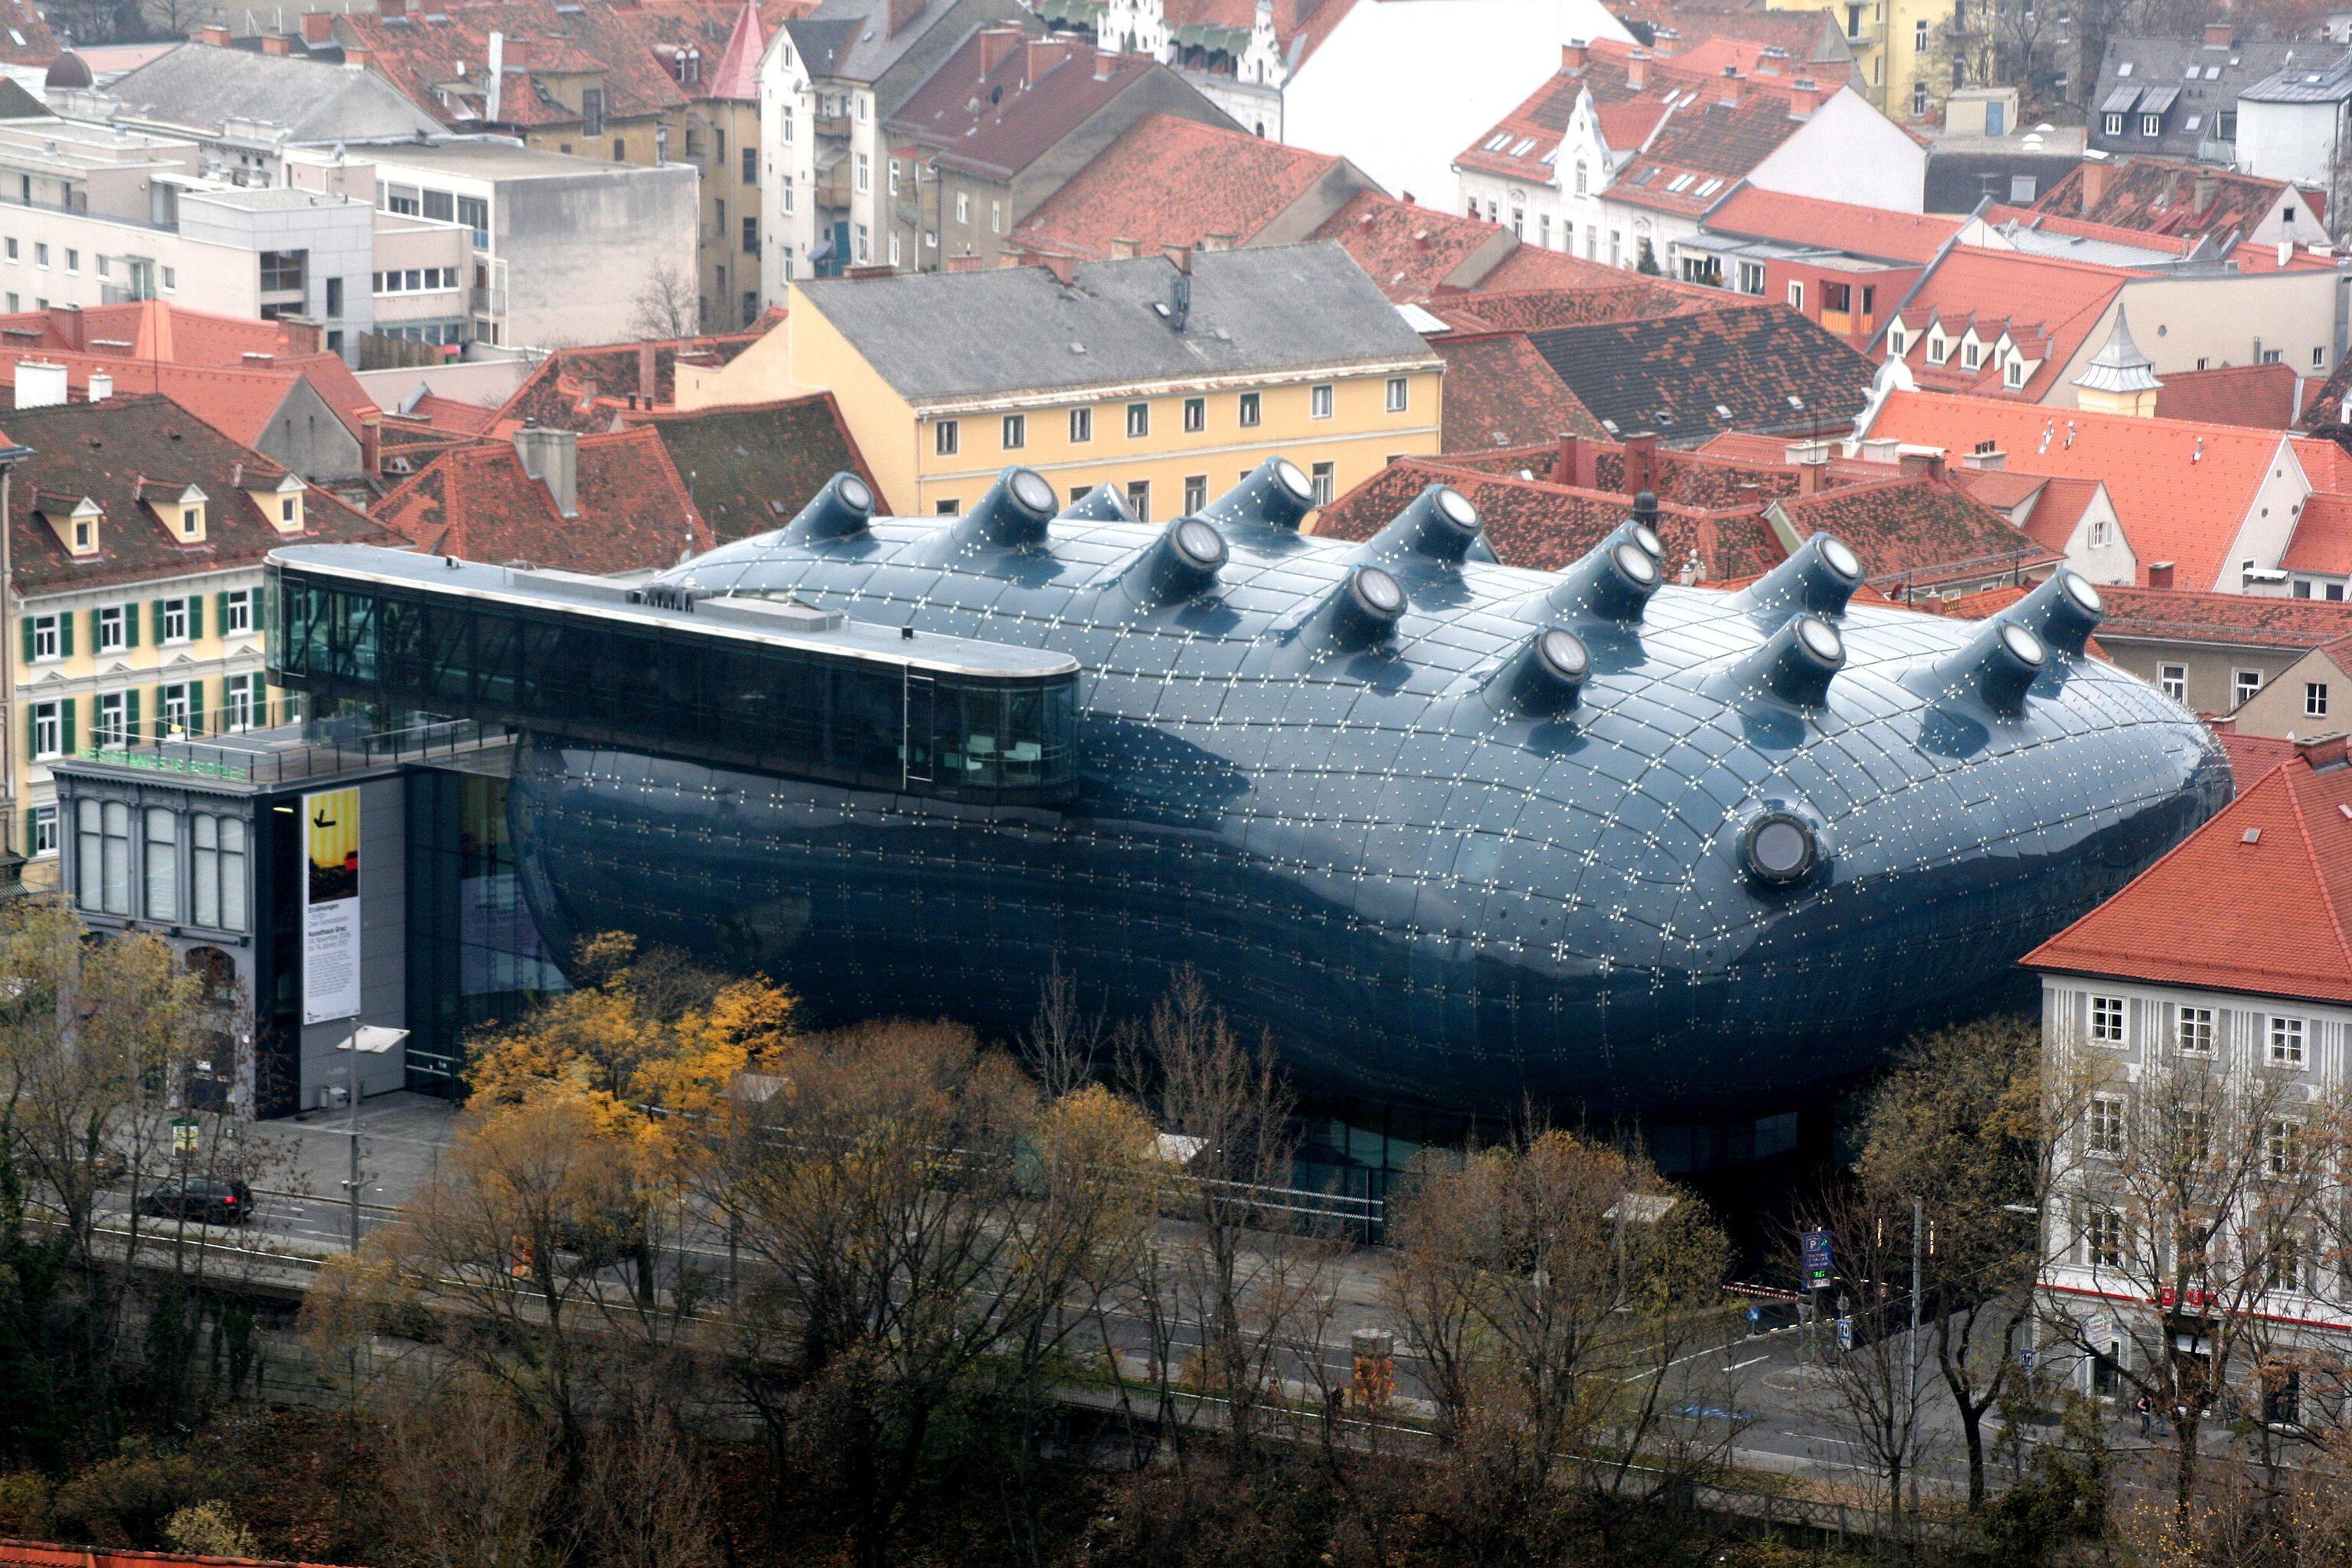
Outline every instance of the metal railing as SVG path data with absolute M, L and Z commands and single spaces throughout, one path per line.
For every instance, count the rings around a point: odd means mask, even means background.
M 434 721 L 387 731 L 364 732 L 324 722 L 282 737 L 254 730 L 232 731 L 217 741 L 184 736 L 114 743 L 98 740 L 73 753 L 78 761 L 148 772 L 259 784 L 320 777 L 347 771 L 467 754 L 504 743 L 512 734 L 505 726 L 467 719 Z

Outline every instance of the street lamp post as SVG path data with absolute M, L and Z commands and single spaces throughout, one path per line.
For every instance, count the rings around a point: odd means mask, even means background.
M 347 1112 L 347 1132 L 349 1140 L 349 1163 L 346 1185 L 349 1208 L 349 1246 L 355 1252 L 361 1242 L 361 1152 L 358 1120 L 361 1097 L 360 1059 L 362 1053 L 383 1055 L 408 1038 L 409 1030 L 359 1024 L 350 1037 L 335 1048 L 349 1053 L 349 1081 Z

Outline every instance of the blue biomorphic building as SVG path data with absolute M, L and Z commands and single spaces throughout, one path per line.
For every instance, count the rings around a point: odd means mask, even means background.
M 2101 613 L 2095 589 L 2065 572 L 1982 624 L 1850 603 L 1861 573 L 1850 551 L 1824 536 L 1738 594 L 1660 584 L 1658 541 L 1637 514 L 1566 573 L 1496 565 L 1464 499 L 1439 485 L 1360 545 L 1301 535 L 1312 493 L 1296 467 L 1275 460 L 1200 513 L 1160 527 L 1130 521 L 1106 490 L 1064 511 L 1043 477 L 1013 468 L 960 519 L 881 520 L 859 479 L 840 476 L 785 529 L 706 554 L 640 588 L 357 548 L 294 547 L 273 558 L 274 653 L 284 682 L 328 696 L 496 720 L 528 731 L 508 799 L 518 868 L 531 912 L 555 949 L 607 928 L 770 973 L 797 989 L 818 1019 L 942 1014 L 1006 1031 L 1027 1023 L 1055 964 L 1121 1015 L 1142 1012 L 1189 963 L 1244 1031 L 1268 1031 L 1308 1093 L 1444 1109 L 1510 1110 L 1528 1098 L 1597 1114 L 1689 1118 L 1762 1116 L 1856 1080 L 1914 1026 L 2015 999 L 2014 959 L 2101 900 L 2220 806 L 2231 787 L 2226 763 L 2194 716 L 2084 650 Z

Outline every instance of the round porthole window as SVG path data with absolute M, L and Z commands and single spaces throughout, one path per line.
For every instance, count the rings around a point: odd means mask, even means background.
M 1392 618 L 1402 614 L 1406 601 L 1403 591 L 1393 576 L 1380 568 L 1366 566 L 1359 569 L 1352 579 L 1354 592 L 1367 609 L 1381 618 Z
M 870 512 L 874 505 L 873 494 L 869 487 L 860 479 L 853 475 L 844 477 L 836 487 L 835 496 L 845 505 L 856 511 Z
M 2070 571 L 2063 574 L 2062 590 L 2082 613 L 2093 616 L 2099 616 L 2104 615 L 2103 603 L 2094 585 L 2084 577 Z
M 1276 479 L 1295 500 L 1302 503 L 1312 500 L 1312 489 L 1305 473 L 1294 463 L 1286 459 L 1277 459 L 1275 473 Z
M 1033 512 L 1050 514 L 1055 509 L 1055 496 L 1051 485 L 1034 471 L 1024 469 L 1013 475 L 1010 486 L 1013 499 L 1025 509 Z
M 1818 842 L 1811 826 L 1789 812 L 1769 811 L 1753 819 L 1740 836 L 1741 858 L 1748 874 L 1758 881 L 1783 886 L 1801 879 L 1811 872 L 1821 856 Z
M 1174 527 L 1172 542 L 1176 552 L 1188 565 L 1202 571 L 1213 571 L 1223 566 L 1227 557 L 1227 549 L 1222 535 L 1209 524 L 1197 519 L 1184 519 Z
M 1466 498 L 1451 487 L 1441 487 L 1433 503 L 1444 520 L 1454 528 L 1466 533 L 1478 526 L 1477 513 Z

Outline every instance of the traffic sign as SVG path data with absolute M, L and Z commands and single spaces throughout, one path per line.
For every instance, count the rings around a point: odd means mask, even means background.
M 171 1124 L 173 1150 L 175 1156 L 192 1154 L 198 1150 L 200 1140 L 200 1124 L 194 1118 L 175 1118 Z
M 1841 1316 L 1836 1322 L 1837 1344 L 1842 1351 L 1851 1351 L 1853 1347 L 1853 1320 L 1851 1316 Z
M 1761 1309 L 1758 1306 L 1751 1305 L 1747 1310 L 1747 1318 L 1750 1324 L 1759 1323 L 1762 1316 Z
M 1803 1233 L 1801 1263 L 1806 1289 L 1816 1289 L 1827 1288 L 1832 1278 L 1832 1253 L 1831 1235 L 1827 1230 L 1813 1230 Z

